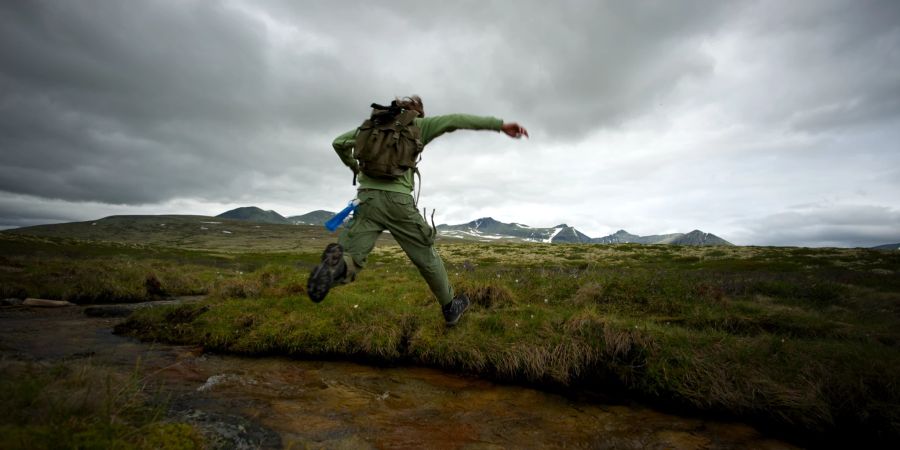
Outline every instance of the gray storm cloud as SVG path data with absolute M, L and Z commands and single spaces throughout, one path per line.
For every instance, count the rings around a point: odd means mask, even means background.
M 0 15 L 0 227 L 89 218 L 84 211 L 99 214 L 170 205 L 270 204 L 289 215 L 342 204 L 351 193 L 348 174 L 331 152 L 330 139 L 360 122 L 369 103 L 415 92 L 423 96 L 429 114 L 465 112 L 522 121 L 534 137 L 525 143 L 482 135 L 447 136 L 426 151 L 426 188 L 447 222 L 469 221 L 479 214 L 507 215 L 498 219 L 548 226 L 565 221 L 598 236 L 622 228 L 637 232 L 687 231 L 700 227 L 744 244 L 860 245 L 889 237 L 898 224 L 900 95 L 900 3 L 892 1 L 632 2 L 390 2 L 249 2 L 235 1 L 51 1 L 3 2 Z M 775 229 L 797 203 L 814 203 L 829 211 L 850 214 L 856 224 L 816 228 L 814 237 Z M 880 215 L 852 214 L 869 207 L 887 211 Z M 806 213 L 808 222 L 825 221 L 824 215 Z

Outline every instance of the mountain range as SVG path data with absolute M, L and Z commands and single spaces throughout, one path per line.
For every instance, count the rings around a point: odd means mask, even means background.
M 620 230 L 613 234 L 597 238 L 592 238 L 565 223 L 547 228 L 536 228 L 516 223 L 504 223 L 487 216 L 464 224 L 454 225 L 442 224 L 437 226 L 438 233 L 444 237 L 488 242 L 500 240 L 507 241 L 555 243 L 587 243 L 610 244 L 625 243 L 691 245 L 734 245 L 729 242 L 713 234 L 695 230 L 688 233 L 679 233 L 659 235 L 639 236 Z M 321 225 L 335 213 L 327 211 L 319 210 L 301 215 L 285 217 L 272 210 L 267 211 L 252 206 L 237 208 L 223 213 L 215 217 L 264 223 Z
M 506 240 L 552 243 L 591 243 L 606 244 L 629 243 L 652 244 L 695 245 L 734 245 L 729 242 L 713 234 L 695 230 L 688 233 L 678 233 L 661 235 L 641 236 L 630 234 L 624 230 L 620 230 L 613 234 L 597 238 L 592 238 L 565 223 L 549 228 L 535 228 L 516 223 L 505 224 L 490 217 L 485 217 L 465 224 L 455 225 L 448 225 L 444 224 L 437 226 L 438 232 L 443 236 L 483 241 Z

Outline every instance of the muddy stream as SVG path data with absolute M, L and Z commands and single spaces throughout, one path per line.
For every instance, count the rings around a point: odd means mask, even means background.
M 112 334 L 112 326 L 124 319 L 87 316 L 83 306 L 56 308 L 31 308 L 21 306 L 0 308 L 0 358 L 44 362 L 85 358 L 93 363 L 131 374 L 136 370 L 167 397 L 169 414 L 173 419 L 194 423 L 212 448 L 424 448 L 455 449 L 532 448 L 793 448 L 786 443 L 767 437 L 750 425 L 666 414 L 638 404 L 619 401 L 604 404 L 517 386 L 504 385 L 424 368 L 382 368 L 343 362 L 306 361 L 275 357 L 251 358 L 205 353 L 191 347 L 144 343 Z

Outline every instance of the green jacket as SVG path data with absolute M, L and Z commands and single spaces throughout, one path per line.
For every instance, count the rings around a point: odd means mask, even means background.
M 497 118 L 462 114 L 452 114 L 448 115 L 420 118 L 415 118 L 415 125 L 420 128 L 423 145 L 427 145 L 432 140 L 445 133 L 460 129 L 500 131 L 503 121 Z M 405 175 L 394 180 L 386 180 L 374 179 L 360 173 L 358 177 L 359 189 L 373 189 L 410 194 L 414 187 L 414 174 L 413 170 L 408 170 Z M 358 164 L 352 155 L 357 129 L 339 135 L 333 142 L 333 147 L 343 163 L 353 170 L 358 172 Z

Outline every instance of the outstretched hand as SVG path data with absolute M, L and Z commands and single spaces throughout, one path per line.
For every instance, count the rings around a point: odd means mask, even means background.
M 527 139 L 529 136 L 527 130 L 516 122 L 512 122 L 510 123 L 503 123 L 501 129 L 504 133 L 513 138 L 519 138 L 524 135 Z

